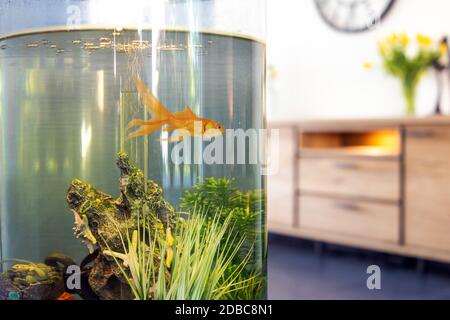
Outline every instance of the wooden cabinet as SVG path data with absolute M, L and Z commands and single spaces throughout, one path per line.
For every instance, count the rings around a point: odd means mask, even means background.
M 450 251 L 450 125 L 448 126 L 419 126 L 406 129 L 406 141 L 405 145 L 406 155 L 405 161 L 406 175 L 406 187 L 405 244 L 424 248 Z
M 280 144 L 280 173 L 268 178 L 269 231 L 303 238 L 440 261 L 450 262 L 450 116 L 441 117 L 361 120 L 307 121 L 282 126 Z
M 267 178 L 268 202 L 268 221 L 269 227 L 275 228 L 281 226 L 294 227 L 295 186 L 295 154 L 296 150 L 295 145 L 295 131 L 291 128 L 278 129 L 278 149 L 272 140 L 275 137 L 269 136 L 269 147 L 273 153 L 269 160 L 273 166 L 279 168 L 275 174 L 269 174 Z

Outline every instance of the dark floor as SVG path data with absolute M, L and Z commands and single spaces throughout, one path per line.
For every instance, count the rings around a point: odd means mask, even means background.
M 268 261 L 269 281 L 269 299 L 425 299 L 450 299 L 450 266 L 429 262 L 422 264 L 415 259 L 405 258 L 327 245 L 318 248 L 316 244 L 279 236 L 271 235 L 269 239 L 269 257 Z M 381 269 L 381 290 L 368 290 L 366 283 L 368 276 L 366 270 L 369 265 L 378 265 Z

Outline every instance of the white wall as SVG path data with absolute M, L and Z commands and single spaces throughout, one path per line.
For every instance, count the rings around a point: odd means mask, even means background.
M 269 80 L 269 103 L 268 107 L 269 119 L 275 120 L 290 119 L 352 117 L 352 118 L 369 116 L 378 117 L 403 115 L 404 104 L 399 81 L 385 74 L 379 61 L 376 42 L 393 32 L 405 32 L 414 36 L 418 33 L 423 33 L 438 39 L 446 34 L 450 34 L 450 0 L 398 0 L 390 13 L 376 30 L 354 35 L 342 34 L 330 29 L 321 19 L 312 0 L 268 0 L 268 33 L 267 37 L 268 63 L 276 68 L 278 75 L 275 81 Z M 436 93 L 433 74 L 431 73 L 423 79 L 419 89 L 418 100 L 418 114 L 427 115 L 434 109 Z M 372 71 L 365 70 L 362 66 L 366 60 L 378 63 Z M 444 101 L 445 109 L 450 110 L 450 102 Z

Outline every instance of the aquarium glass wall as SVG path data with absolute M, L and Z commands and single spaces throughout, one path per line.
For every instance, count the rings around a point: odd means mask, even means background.
M 106 1 L 21 0 L 0 3 L 0 258 L 0 299 L 263 299 L 266 295 L 266 248 L 264 163 L 265 159 L 265 54 L 264 31 L 265 4 L 263 0 L 178 0 Z

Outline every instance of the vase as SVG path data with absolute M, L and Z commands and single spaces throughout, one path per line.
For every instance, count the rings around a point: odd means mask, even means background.
M 403 89 L 403 94 L 405 99 L 406 105 L 405 111 L 407 116 L 414 116 L 416 112 L 416 101 L 418 82 L 417 80 L 414 80 L 410 81 L 403 81 L 402 85 Z

